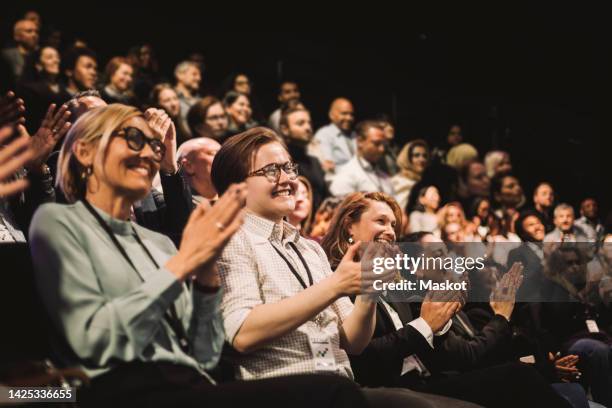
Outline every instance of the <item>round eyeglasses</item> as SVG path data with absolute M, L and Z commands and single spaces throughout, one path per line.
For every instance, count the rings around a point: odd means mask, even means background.
M 295 180 L 298 176 L 298 164 L 291 162 L 287 162 L 282 164 L 273 163 L 265 166 L 248 174 L 247 173 L 247 177 L 260 176 L 264 176 L 269 181 L 273 183 L 277 183 L 280 179 L 281 169 L 285 172 L 290 180 Z
M 130 149 L 136 151 L 140 151 L 144 148 L 145 144 L 149 145 L 154 154 L 153 159 L 157 162 L 161 162 L 166 152 L 166 147 L 161 140 L 147 137 L 140 129 L 133 127 L 127 127 L 116 132 L 116 134 L 124 138 L 126 141 Z

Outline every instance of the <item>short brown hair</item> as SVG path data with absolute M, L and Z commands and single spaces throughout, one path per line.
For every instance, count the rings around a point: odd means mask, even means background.
M 396 225 L 394 229 L 397 238 L 400 236 L 402 229 L 402 211 L 393 197 L 381 192 L 372 192 L 368 193 L 360 192 L 356 192 L 348 195 L 336 209 L 328 231 L 321 241 L 321 245 L 328 257 L 332 269 L 336 268 L 350 245 L 348 241 L 349 235 L 349 227 L 360 220 L 362 215 L 370 206 L 370 201 L 384 202 L 390 207 L 396 218 Z
M 250 171 L 255 156 L 261 146 L 274 142 L 279 143 L 287 150 L 286 146 L 280 141 L 279 137 L 273 130 L 263 127 L 255 127 L 227 139 L 215 156 L 211 169 L 211 178 L 217 192 L 221 195 L 228 189 L 231 184 L 243 182 Z

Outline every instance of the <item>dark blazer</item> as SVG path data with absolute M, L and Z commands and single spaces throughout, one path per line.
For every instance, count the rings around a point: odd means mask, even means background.
M 163 189 L 163 194 L 154 189 L 142 200 L 134 205 L 134 213 L 138 224 L 154 231 L 161 233 L 170 237 L 177 247 L 180 243 L 182 232 L 190 215 L 192 208 L 192 202 L 191 191 L 179 173 L 171 176 L 160 174 L 161 182 Z
M 390 315 L 379 302 L 376 313 L 376 325 L 373 337 L 366 349 L 359 356 L 349 356 L 355 376 L 355 380 L 363 386 L 391 386 L 399 384 L 404 358 L 416 353 L 421 360 L 427 360 L 433 350 L 422 335 L 408 323 L 414 319 L 409 303 L 402 303 L 388 302 L 398 314 L 404 326 L 401 330 L 396 330 Z

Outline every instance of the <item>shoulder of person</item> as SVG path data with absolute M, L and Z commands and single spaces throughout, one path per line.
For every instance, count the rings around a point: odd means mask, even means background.
M 77 203 L 70 204 L 46 203 L 38 207 L 32 219 L 30 230 L 30 235 L 36 234 L 51 235 L 56 236 L 61 233 L 60 225 L 67 227 L 74 227 L 74 230 L 78 230 L 83 223 L 83 219 L 78 213 Z

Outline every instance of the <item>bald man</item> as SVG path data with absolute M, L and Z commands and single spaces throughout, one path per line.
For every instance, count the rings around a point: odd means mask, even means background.
M 39 29 L 37 24 L 33 21 L 24 19 L 16 22 L 13 31 L 13 38 L 15 43 L 15 47 L 7 48 L 2 50 L 2 56 L 11 68 L 15 81 L 19 79 L 22 74 L 26 58 L 30 53 L 38 48 L 39 38 Z
M 318 146 L 320 158 L 323 168 L 328 172 L 334 172 L 336 168 L 345 164 L 355 155 L 356 149 L 355 135 L 353 131 L 354 118 L 354 109 L 350 100 L 341 97 L 334 100 L 331 105 L 329 112 L 329 118 L 331 123 L 319 129 L 315 134 L 314 139 Z
M 217 192 L 214 187 L 210 177 L 212 163 L 216 154 L 222 146 L 218 142 L 210 138 L 195 138 L 187 141 L 181 145 L 178 151 L 178 161 L 181 166 L 183 175 L 192 190 L 192 200 L 194 205 L 197 205 L 204 200 L 208 200 L 211 205 L 217 198 Z

